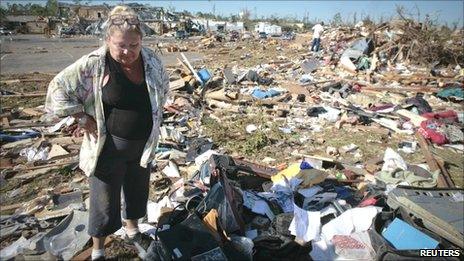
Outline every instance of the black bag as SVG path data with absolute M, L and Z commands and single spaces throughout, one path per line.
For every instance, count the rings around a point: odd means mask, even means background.
M 397 250 L 381 235 L 384 228 L 386 228 L 395 218 L 399 218 L 415 228 L 426 234 L 439 242 L 438 249 L 456 249 L 453 245 L 444 239 L 420 226 L 413 220 L 411 218 L 403 208 L 399 208 L 395 210 L 391 210 L 387 207 L 384 211 L 381 212 L 375 217 L 373 225 L 368 231 L 373 249 L 376 251 L 376 260 L 461 260 L 457 257 L 425 257 L 420 255 L 420 250 Z

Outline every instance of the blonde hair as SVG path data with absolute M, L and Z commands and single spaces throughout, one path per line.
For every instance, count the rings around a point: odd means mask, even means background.
M 115 31 L 128 32 L 134 32 L 138 33 L 142 38 L 143 34 L 141 27 L 141 24 L 135 25 L 130 24 L 126 21 L 124 21 L 124 23 L 120 25 L 113 25 L 111 22 L 111 17 L 114 15 L 120 15 L 125 16 L 129 15 L 133 16 L 137 16 L 137 13 L 131 8 L 127 6 L 122 5 L 118 5 L 113 8 L 110 12 L 108 18 L 106 22 L 107 26 L 106 27 L 106 34 L 105 32 L 106 38 L 107 38 L 112 35 Z

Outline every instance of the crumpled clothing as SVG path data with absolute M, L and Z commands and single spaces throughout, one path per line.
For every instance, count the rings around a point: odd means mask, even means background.
M 305 85 L 311 83 L 314 79 L 311 75 L 307 74 L 303 74 L 299 80 L 299 84 L 301 85 Z
M 438 128 L 438 130 L 446 136 L 447 140 L 451 143 L 455 143 L 464 141 L 464 134 L 459 127 L 458 127 L 454 125 L 446 125 Z
M 345 98 L 352 92 L 351 87 L 349 84 L 345 84 L 340 88 L 331 88 L 328 90 L 329 94 L 333 94 L 337 92 L 340 94 L 340 97 Z
M 428 113 L 432 112 L 432 109 L 428 102 L 424 99 L 422 95 L 417 94 L 416 96 L 412 98 L 408 98 L 405 102 L 407 103 L 405 104 L 410 104 L 414 105 L 417 109 L 419 113 L 419 114 Z
M 442 123 L 435 120 L 426 120 L 422 122 L 421 121 L 420 127 L 418 130 L 419 133 L 424 136 L 424 138 L 431 140 L 434 143 L 440 145 L 448 143 L 447 137 L 441 131 L 440 133 L 440 129 L 443 125 Z
M 358 59 L 356 67 L 359 70 L 366 70 L 370 68 L 370 61 L 369 57 L 365 56 L 362 56 Z
M 384 104 L 376 104 L 370 107 L 369 106 L 369 110 L 377 112 L 379 111 L 383 111 L 388 109 L 392 109 L 396 106 L 394 104 L 390 103 L 386 103 Z
M 344 51 L 342 55 L 342 57 L 348 57 L 355 60 L 362 56 L 364 54 L 369 55 L 374 49 L 374 44 L 372 39 L 368 38 L 361 38 L 352 43 L 349 48 Z
M 431 188 L 436 186 L 439 173 L 439 170 L 431 173 L 432 177 L 431 178 L 427 178 L 415 175 L 413 172 L 405 170 L 398 169 L 389 172 L 387 171 L 381 171 L 375 174 L 375 178 L 387 184 L 391 184 L 396 185 L 402 182 L 407 182 L 411 186 L 427 188 Z
M 457 111 L 450 110 L 446 110 L 448 111 L 444 111 L 435 113 L 431 112 L 432 113 L 426 113 L 420 115 L 430 120 L 438 120 L 443 123 L 453 123 L 458 122 L 458 116 L 456 112 Z
M 317 107 L 313 107 L 307 108 L 307 115 L 311 117 L 318 117 L 319 114 L 322 114 L 327 113 L 327 110 L 324 109 L 324 107 L 319 106 Z
M 304 170 L 300 170 L 299 174 L 295 177 L 304 181 L 299 185 L 303 188 L 307 188 L 319 183 L 320 183 L 325 180 L 328 175 L 327 172 L 316 169 L 302 169 Z
M 334 245 L 339 248 L 344 249 L 360 249 L 365 248 L 365 245 L 364 244 L 348 235 L 335 235 L 331 240 Z
M 450 87 L 442 90 L 437 93 L 437 96 L 442 98 L 457 97 L 463 99 L 464 99 L 464 90 L 460 87 Z
M 384 163 L 381 170 L 384 171 L 389 172 L 393 171 L 397 169 L 407 170 L 408 168 L 407 164 L 404 160 L 396 151 L 391 148 L 387 148 L 384 155 L 383 159 Z
M 311 260 L 310 256 L 308 255 L 310 246 L 309 244 L 302 246 L 290 239 L 284 236 L 266 235 L 261 235 L 253 240 L 255 253 L 253 257 L 254 260 L 303 260 Z
M 270 78 L 267 78 L 259 76 L 257 72 L 252 70 L 251 70 L 247 73 L 246 78 L 247 80 L 253 82 L 257 82 L 258 84 L 265 85 L 269 85 L 274 81 Z
M 336 235 L 331 239 L 335 249 L 335 253 L 339 256 L 340 260 L 348 259 L 353 260 L 372 260 L 375 253 L 372 247 L 368 232 L 364 231 L 365 232 L 354 233 L 350 235 Z
M 249 209 L 253 212 L 258 214 L 265 215 L 271 220 L 273 220 L 275 216 L 271 209 L 266 201 L 253 193 L 252 193 L 248 191 L 243 191 L 243 205 Z
M 274 89 L 270 89 L 266 91 L 257 88 L 255 89 L 254 89 L 251 95 L 255 98 L 260 99 L 262 99 L 274 97 L 279 95 L 282 93 L 279 91 Z
M 365 231 L 371 227 L 373 219 L 381 209 L 380 207 L 368 206 L 361 208 L 353 208 L 346 211 L 336 218 L 330 221 L 322 227 L 321 232 L 322 236 L 326 241 L 330 241 L 335 235 L 349 235 L 355 232 L 360 232 Z
M 292 235 L 296 235 L 296 239 L 302 240 L 304 242 L 308 242 L 314 239 L 318 239 L 319 238 L 321 222 L 320 224 L 320 211 L 307 211 L 300 208 L 295 204 L 294 207 L 294 215 L 293 219 L 290 224 L 289 229 Z

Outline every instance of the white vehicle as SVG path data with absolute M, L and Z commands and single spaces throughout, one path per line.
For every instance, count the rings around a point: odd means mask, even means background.
M 12 31 L 5 29 L 7 28 L 0 27 L 0 35 L 12 35 L 13 33 Z

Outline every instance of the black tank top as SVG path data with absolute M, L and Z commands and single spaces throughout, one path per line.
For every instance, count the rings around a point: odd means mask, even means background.
M 128 79 L 123 72 L 120 64 L 112 58 L 108 51 L 106 57 L 106 64 L 108 64 L 109 72 L 110 76 L 109 80 L 102 90 L 102 97 L 107 130 L 110 134 L 130 140 L 135 140 L 148 139 L 153 125 L 151 109 L 151 105 L 147 88 L 146 82 L 139 84 L 135 84 Z

